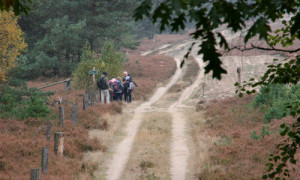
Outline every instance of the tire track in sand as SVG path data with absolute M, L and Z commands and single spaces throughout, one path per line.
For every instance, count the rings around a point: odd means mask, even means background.
M 183 93 L 181 95 L 178 101 L 174 103 L 169 107 L 168 111 L 172 116 L 172 132 L 171 155 L 171 176 L 172 180 L 184 180 L 186 176 L 187 161 L 189 156 L 189 152 L 187 144 L 188 135 L 185 133 L 186 121 L 181 112 L 184 100 L 187 100 L 189 97 L 193 92 L 199 85 L 204 74 L 202 70 L 201 72 L 201 67 L 203 67 L 203 63 L 202 58 L 193 56 L 194 57 L 200 68 L 200 72 L 199 72 L 197 77 L 193 84 L 185 89 Z
M 147 111 L 147 109 L 150 109 L 150 106 L 157 101 L 166 93 L 169 88 L 177 82 L 180 77 L 182 73 L 182 69 L 180 67 L 180 61 L 183 57 L 184 56 L 186 51 L 178 52 L 177 57 L 174 58 L 177 64 L 177 69 L 175 73 L 172 77 L 168 84 L 164 87 L 162 87 L 158 88 L 149 101 L 142 104 L 134 110 L 134 115 L 133 119 L 129 121 L 125 129 L 126 136 L 117 146 L 111 161 L 108 167 L 108 170 L 106 175 L 106 179 L 109 180 L 115 180 L 120 179 L 120 177 L 122 173 L 129 158 L 130 152 L 132 148 L 133 142 L 138 130 L 142 120 L 143 113 Z

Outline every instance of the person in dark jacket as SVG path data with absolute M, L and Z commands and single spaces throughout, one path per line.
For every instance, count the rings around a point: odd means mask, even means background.
M 102 104 L 104 104 L 104 95 L 106 98 L 106 103 L 109 104 L 110 102 L 109 84 L 108 83 L 107 73 L 105 72 L 103 72 L 97 83 L 97 85 L 100 90 L 101 100 Z
M 123 83 L 121 81 L 121 77 L 118 77 L 116 81 L 114 83 L 115 88 L 114 88 L 115 90 L 114 91 L 116 95 L 116 100 L 120 101 L 118 100 L 122 101 L 123 86 Z
M 131 82 L 129 77 L 128 75 L 125 79 L 125 82 L 124 87 L 126 88 L 123 88 L 127 90 L 124 91 L 125 99 L 124 98 L 125 102 L 130 103 L 131 103 L 131 93 L 130 84 Z

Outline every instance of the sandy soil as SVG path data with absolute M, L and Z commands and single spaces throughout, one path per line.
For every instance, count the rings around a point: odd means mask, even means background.
M 173 118 L 172 123 L 172 134 L 171 157 L 171 176 L 173 180 L 180 180 L 185 179 L 186 173 L 187 164 L 187 160 L 189 156 L 189 152 L 187 144 L 187 140 L 188 138 L 186 132 L 186 120 L 183 115 L 184 109 L 182 106 L 185 106 L 184 101 L 189 98 L 193 91 L 197 89 L 204 75 L 203 71 L 201 71 L 192 85 L 186 88 L 181 95 L 178 101 L 171 105 L 168 110 L 170 114 L 172 114 Z M 201 58 L 198 57 L 196 60 L 201 70 L 202 67 L 203 69 L 204 64 Z
M 151 109 L 151 105 L 160 99 L 167 91 L 171 86 L 177 82 L 182 73 L 182 71 L 179 67 L 180 62 L 180 58 L 177 58 L 176 63 L 177 61 L 177 67 L 178 67 L 175 73 L 169 82 L 165 87 L 161 87 L 157 89 L 157 90 L 154 94 L 150 99 L 149 101 L 145 102 L 135 109 L 133 119 L 129 121 L 127 125 L 125 130 L 126 136 L 118 146 L 117 146 L 112 159 L 108 167 L 107 176 L 106 176 L 108 180 L 113 180 L 120 179 L 120 177 L 128 160 L 134 139 L 140 126 L 142 117 L 145 112 L 149 112 L 149 109 Z

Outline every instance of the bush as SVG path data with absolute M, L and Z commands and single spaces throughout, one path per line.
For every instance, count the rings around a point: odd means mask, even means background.
M 289 87 L 285 85 L 273 84 L 268 86 L 261 88 L 260 92 L 255 98 L 253 102 L 253 106 L 256 108 L 260 108 L 264 113 L 264 121 L 265 123 L 269 123 L 272 119 L 280 119 L 284 116 L 287 111 L 287 104 L 288 104 L 294 100 L 300 99 L 300 85 L 296 85 Z
M 51 112 L 51 111 L 46 104 L 47 99 L 46 95 L 39 90 L 34 88 L 35 89 L 28 89 L 27 87 L 23 87 L 19 89 L 10 87 L 7 86 L 3 94 L 0 98 L 0 117 L 3 118 L 16 118 L 22 120 L 32 117 L 35 118 L 44 118 L 48 116 Z

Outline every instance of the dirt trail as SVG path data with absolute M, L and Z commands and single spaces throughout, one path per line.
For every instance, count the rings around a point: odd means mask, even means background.
M 108 167 L 107 176 L 106 176 L 108 180 L 115 180 L 119 179 L 126 164 L 128 160 L 134 139 L 140 126 L 143 113 L 147 111 L 152 108 L 150 106 L 157 101 L 166 93 L 169 88 L 177 82 L 182 73 L 182 69 L 179 66 L 181 58 L 175 58 L 175 59 L 177 63 L 177 69 L 175 73 L 169 82 L 165 87 L 161 87 L 157 89 L 157 90 L 147 103 L 145 102 L 135 109 L 133 119 L 129 121 L 127 125 L 125 130 L 126 136 L 121 143 L 117 146 L 112 159 Z M 182 57 L 185 55 L 182 52 L 181 56 Z
M 159 87 L 149 101 L 142 104 L 134 110 L 134 115 L 133 119 L 129 121 L 125 129 L 126 137 L 120 142 L 116 148 L 111 161 L 108 167 L 108 170 L 106 176 L 108 180 L 116 180 L 120 178 L 127 162 L 128 162 L 134 139 L 141 123 L 142 117 L 145 112 L 156 112 L 156 109 L 150 106 L 157 101 L 167 92 L 169 88 L 177 82 L 182 75 L 182 70 L 179 66 L 182 59 L 189 48 L 188 44 L 190 44 L 193 42 L 187 42 L 183 44 L 176 45 L 168 50 L 164 50 L 162 49 L 170 45 L 162 46 L 160 54 L 167 54 L 173 57 L 177 64 L 177 69 L 175 73 L 167 85 L 164 87 Z M 167 109 L 165 111 L 171 112 L 173 116 L 172 125 L 172 136 L 171 159 L 171 169 L 172 179 L 184 179 L 186 172 L 186 164 L 189 153 L 186 142 L 185 125 L 185 120 L 182 116 L 179 110 L 178 106 L 182 106 L 185 99 L 187 99 L 199 84 L 201 80 L 201 74 L 200 72 L 194 83 L 185 90 L 181 95 L 178 101 L 176 102 Z M 202 60 L 196 59 L 199 65 L 202 66 Z M 150 51 L 143 54 L 148 54 L 152 52 Z
M 185 179 L 186 174 L 187 160 L 189 156 L 189 151 L 187 145 L 187 141 L 188 137 L 186 133 L 185 134 L 186 126 L 186 119 L 183 117 L 182 112 L 184 104 L 184 101 L 188 99 L 189 97 L 193 92 L 199 85 L 203 76 L 205 74 L 201 71 L 194 82 L 191 86 L 187 87 L 181 95 L 178 101 L 174 103 L 170 106 L 168 110 L 170 114 L 172 114 L 173 119 L 172 122 L 172 134 L 171 157 L 171 176 L 173 180 L 181 180 Z M 203 63 L 201 58 L 197 57 L 196 60 L 200 68 L 203 67 Z

